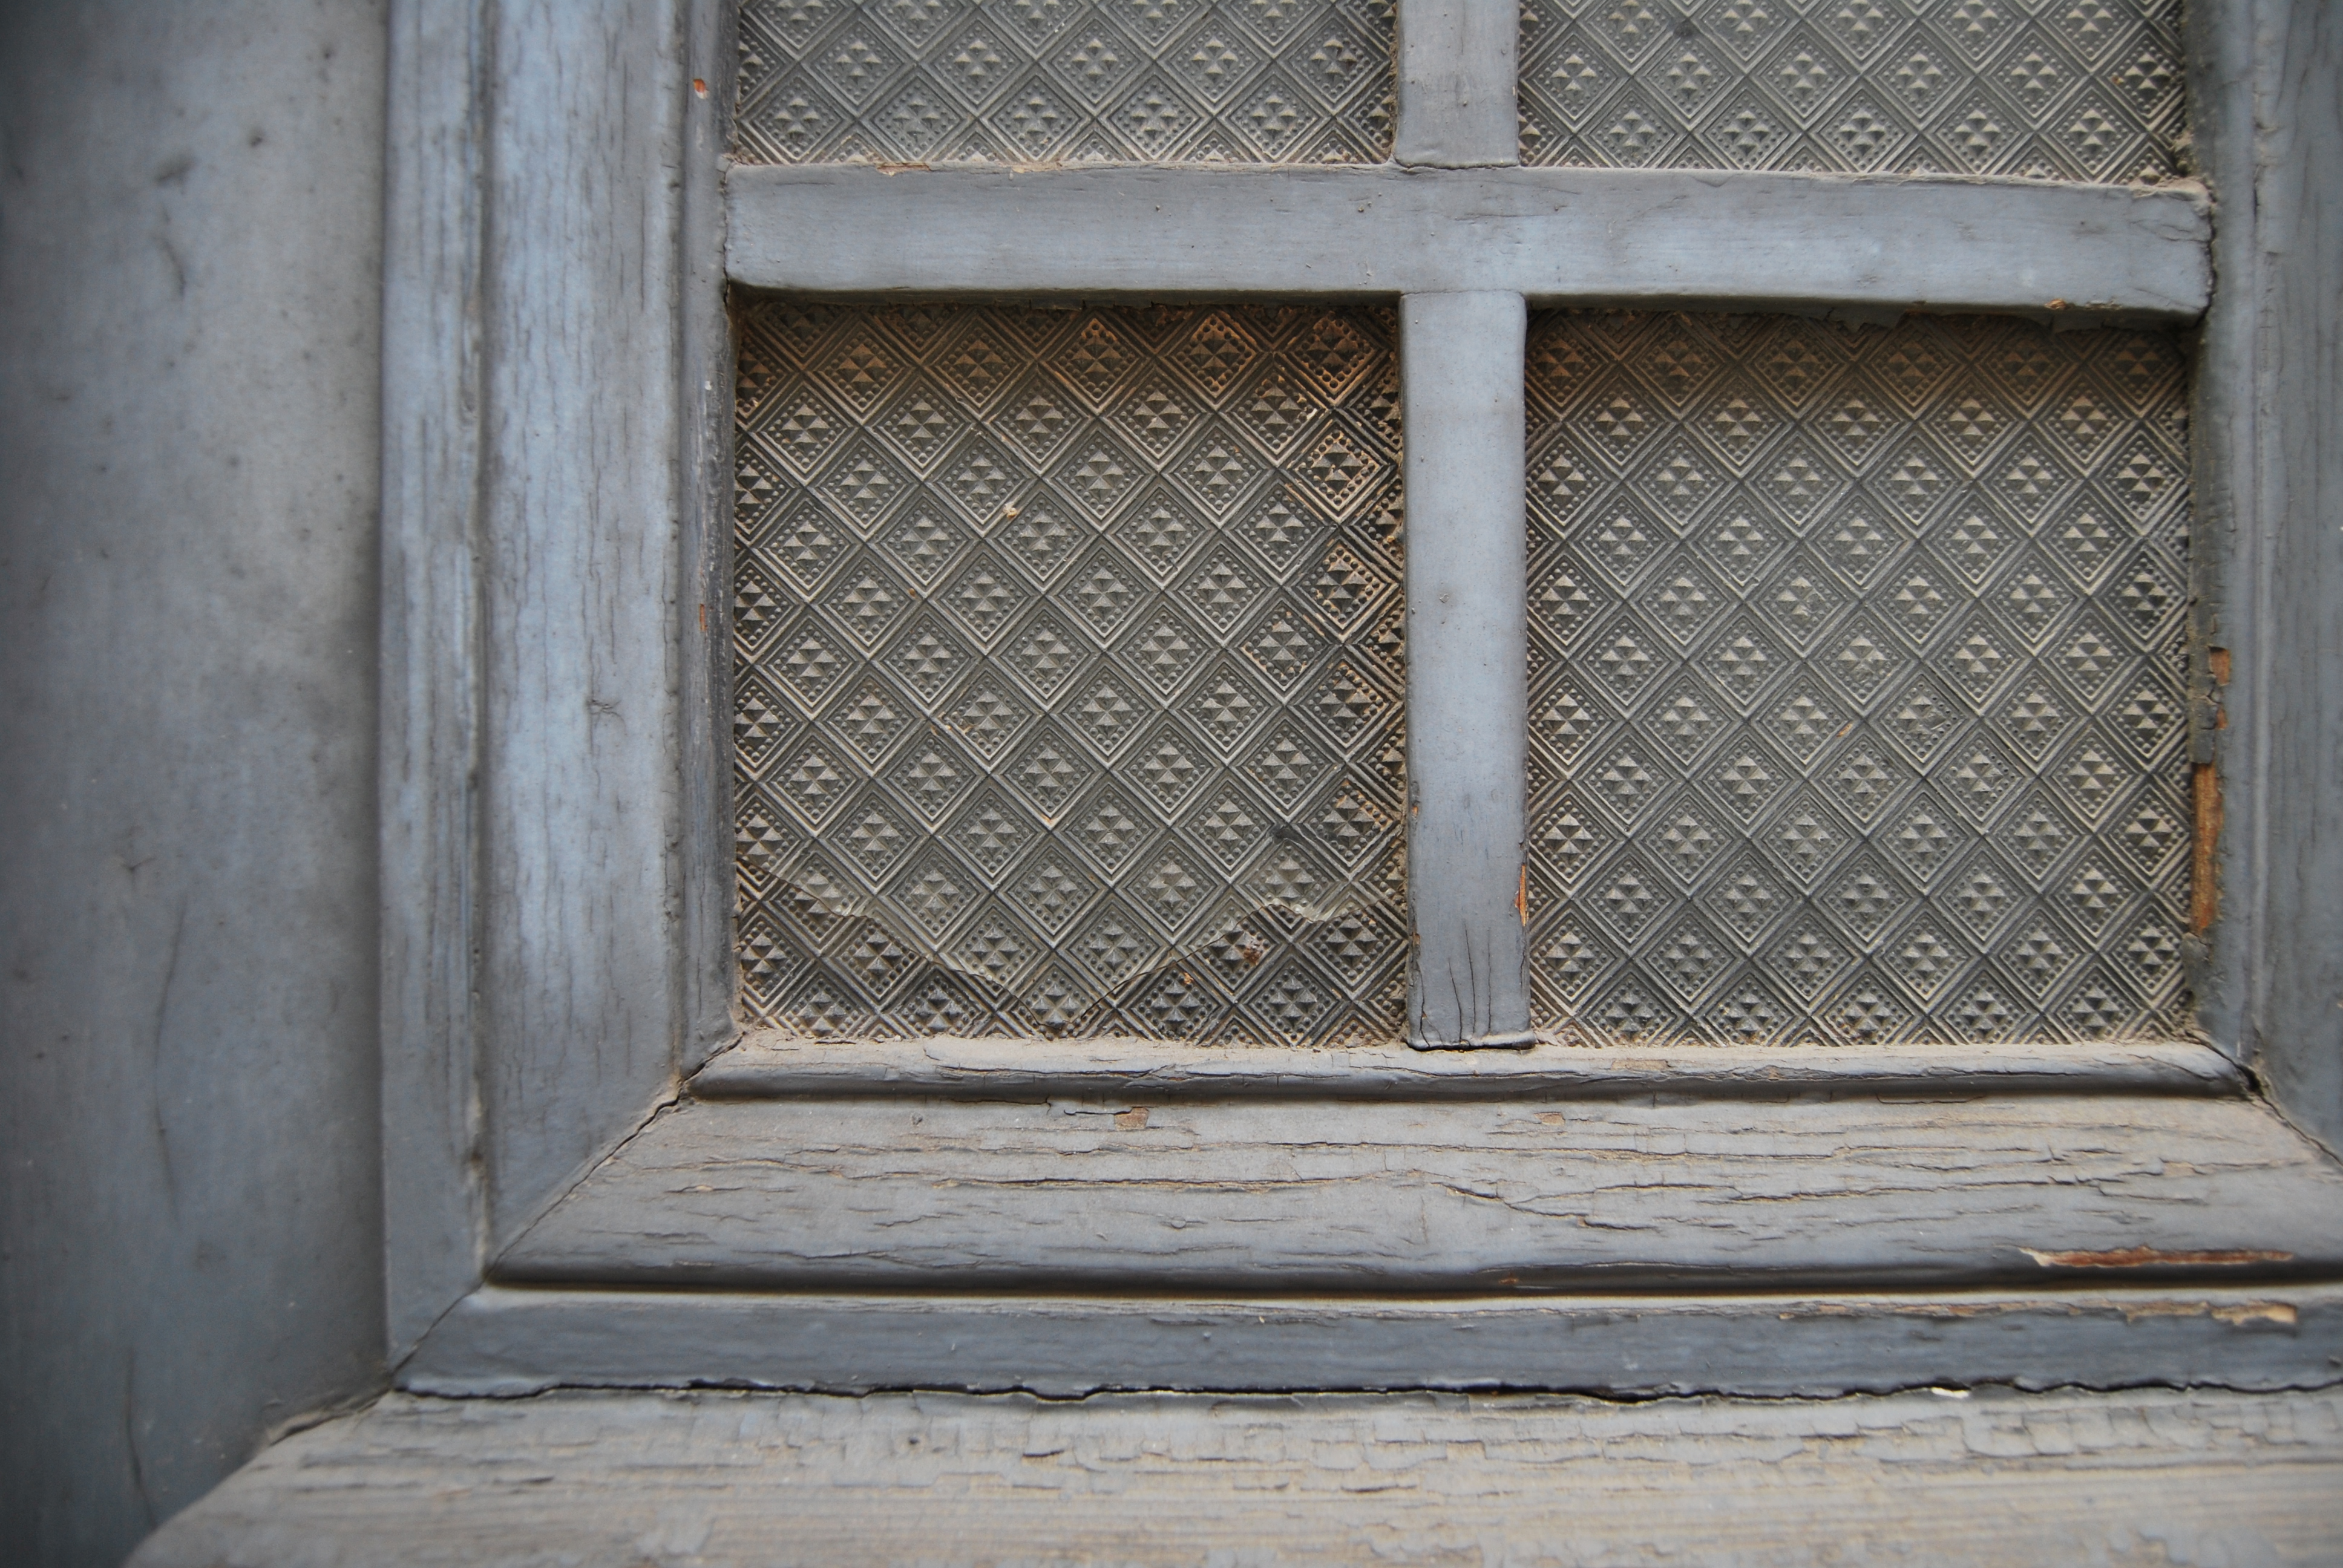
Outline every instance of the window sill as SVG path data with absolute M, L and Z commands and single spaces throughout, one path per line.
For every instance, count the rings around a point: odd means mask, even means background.
M 2343 1167 L 2253 1099 L 2225 1058 L 2190 1044 L 1936 1051 L 1537 1049 L 1469 1054 L 1181 1050 L 1154 1043 L 968 1041 L 815 1045 L 756 1038 L 731 1050 L 521 1236 L 399 1370 L 403 1386 L 439 1393 L 711 1383 L 852 1392 L 902 1386 L 1081 1393 L 1103 1389 L 1506 1388 L 1787 1395 L 1973 1383 L 2316 1387 L 2343 1382 Z

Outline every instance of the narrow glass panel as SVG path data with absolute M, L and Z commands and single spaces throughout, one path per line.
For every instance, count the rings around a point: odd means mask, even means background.
M 1397 380 L 1390 313 L 1372 308 L 852 308 L 765 300 L 745 312 L 738 387 L 736 712 L 740 941 L 746 1008 L 764 1023 L 805 1033 L 1104 1034 L 1296 1044 L 1395 1037 L 1403 1003 L 1400 825 L 1403 689 Z
M 1030 166 L 1073 162 L 1374 163 L 1389 156 L 1393 121 L 1393 0 L 742 0 L 740 10 L 737 156 L 759 163 L 863 161 L 913 164 L 969 160 Z
M 2188 874 L 2184 629 L 2187 515 L 2183 359 L 2169 336 L 2050 330 L 1998 318 L 1911 318 L 1887 331 L 1780 317 L 1554 312 L 1532 318 L 1528 368 L 1531 587 L 1531 960 L 1537 1016 L 1602 1037 L 1844 1042 L 2170 1035 L 2186 1022 L 2179 962 Z
M 1523 163 L 1598 166 L 1928 172 L 2115 183 L 2176 178 L 2185 115 L 2178 0 L 1524 0 L 1518 86 Z

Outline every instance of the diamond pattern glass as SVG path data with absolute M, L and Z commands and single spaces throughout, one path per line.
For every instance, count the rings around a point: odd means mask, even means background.
M 2186 1024 L 2179 960 L 2188 878 L 2184 630 L 2187 510 L 2183 357 L 2170 337 L 2105 331 L 2063 333 L 2002 318 L 1912 317 L 1886 331 L 1782 317 L 1552 312 L 1533 317 L 1528 355 L 1531 590 L 1531 957 L 1536 1015 L 1601 1037 L 1823 1042 L 2167 1035 Z
M 1076 162 L 1380 163 L 1390 154 L 1393 119 L 1393 0 L 743 0 L 739 12 L 737 156 L 759 163 L 863 161 L 910 164 L 975 160 L 1028 166 Z
M 762 300 L 743 317 L 738 384 L 735 682 L 740 957 L 746 1008 L 764 1023 L 805 1034 L 1108 1034 L 1265 1043 L 1393 1039 L 1403 1004 L 1401 842 L 1403 670 L 1396 361 L 1389 312 L 1370 308 L 854 308 Z
M 2177 178 L 2185 114 L 2178 0 L 1524 0 L 1518 85 L 1523 163 L 1601 166 L 1928 172 L 2115 183 Z

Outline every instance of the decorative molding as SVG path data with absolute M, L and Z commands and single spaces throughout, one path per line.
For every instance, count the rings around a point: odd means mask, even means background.
M 712 0 L 603 0 L 588 9 L 466 0 L 402 0 L 392 12 L 384 333 L 383 1059 L 390 1345 L 396 1358 L 478 1277 L 479 1264 L 671 1092 L 681 1039 L 685 928 L 677 902 L 684 801 L 679 628 L 686 375 L 709 381 L 706 325 L 689 332 L 683 163 L 688 5 Z M 719 286 L 712 234 L 702 248 L 703 310 Z M 692 210 L 718 217 L 711 171 Z
M 481 1289 L 453 1311 L 400 1373 L 400 1386 L 430 1394 L 517 1395 L 556 1387 L 729 1386 L 861 1393 L 882 1389 L 1021 1390 L 1061 1398 L 1119 1389 L 1249 1391 L 1441 1389 L 1816 1397 L 1928 1386 L 2318 1388 L 2343 1382 L 2343 1287 L 1829 1295 L 1302 1300 L 923 1297 Z

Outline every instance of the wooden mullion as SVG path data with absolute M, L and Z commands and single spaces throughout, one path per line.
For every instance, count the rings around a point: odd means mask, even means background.
M 1523 355 L 1527 307 L 1519 294 L 1473 293 L 1410 296 L 1402 302 L 1402 362 L 1406 490 L 1408 975 L 1407 1040 L 1418 1047 L 1519 1046 L 1532 1044 L 1525 971 L 1526 562 L 1524 526 Z
M 1484 0 L 1401 0 L 1398 22 L 1397 118 L 1393 161 L 1410 167 L 1479 167 L 1509 166 L 1518 162 L 1519 134 L 1515 95 L 1516 45 L 1519 29 L 1515 6 Z

